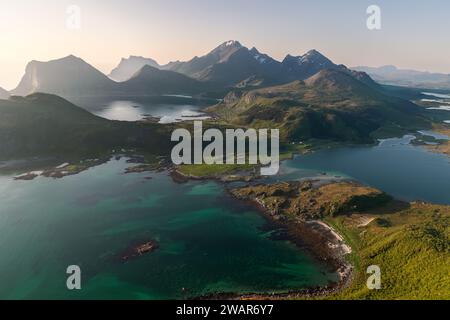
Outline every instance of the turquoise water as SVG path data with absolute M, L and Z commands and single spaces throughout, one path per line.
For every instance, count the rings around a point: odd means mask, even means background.
M 124 160 L 115 160 L 77 175 L 55 180 L 41 177 L 31 181 L 14 181 L 11 176 L 0 176 L 0 299 L 180 299 L 218 292 L 242 292 L 277 291 L 321 285 L 336 280 L 336 275 L 328 272 L 318 263 L 287 241 L 274 239 L 271 235 L 280 231 L 269 227 L 261 215 L 248 206 L 236 203 L 226 196 L 222 185 L 212 182 L 193 182 L 176 185 L 166 173 L 122 174 L 127 165 Z M 152 240 L 157 240 L 161 247 L 156 251 L 124 263 L 119 257 L 132 245 Z M 80 265 L 82 272 L 82 290 L 73 292 L 66 289 L 66 268 L 70 265 Z
M 57 180 L 39 177 L 33 181 L 13 181 L 12 174 L 0 176 L 0 299 L 181 299 L 218 292 L 270 292 L 324 285 L 337 277 L 292 244 L 278 236 L 281 231 L 269 226 L 262 216 L 252 208 L 229 198 L 222 185 L 214 182 L 192 182 L 176 185 L 166 173 L 122 174 L 127 165 L 124 159 L 118 161 L 114 160 L 77 175 Z M 398 198 L 406 200 L 420 199 L 437 203 L 450 204 L 450 162 L 447 156 L 428 152 L 424 148 L 409 144 L 412 137 L 383 140 L 379 146 L 331 149 L 297 157 L 293 160 L 283 162 L 279 176 L 267 180 L 295 180 L 303 178 L 352 178 L 385 191 Z M 154 239 L 161 245 L 157 251 L 124 263 L 119 258 L 129 247 Z M 66 267 L 75 264 L 82 268 L 82 291 L 71 292 L 66 289 Z

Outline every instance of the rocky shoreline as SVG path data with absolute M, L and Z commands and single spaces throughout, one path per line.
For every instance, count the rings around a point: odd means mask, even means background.
M 331 270 L 337 273 L 339 280 L 326 286 L 308 288 L 276 293 L 219 293 L 194 298 L 201 300 L 217 300 L 221 299 L 234 300 L 297 299 L 320 298 L 340 291 L 351 285 L 354 275 L 354 267 L 347 261 L 347 255 L 351 253 L 352 249 L 338 232 L 322 220 L 302 217 L 288 216 L 274 209 L 256 196 L 262 196 L 261 191 L 252 196 L 239 195 L 236 191 L 248 189 L 257 190 L 258 186 L 253 186 L 228 190 L 232 196 L 253 206 L 272 224 L 286 231 L 285 239 L 291 241 L 299 248 L 303 249 L 314 258 L 323 263 Z M 325 185 L 313 186 L 314 181 L 307 181 L 302 183 L 296 182 L 292 183 L 295 188 L 305 188 L 320 189 L 325 186 L 345 187 L 353 192 L 345 200 L 351 200 L 363 194 L 374 196 L 375 189 L 365 187 L 353 182 L 331 182 Z M 274 192 L 277 197 L 283 196 L 277 188 L 270 190 L 271 185 L 264 185 L 268 193 Z M 376 196 L 384 197 L 383 193 L 375 192 Z M 292 196 L 288 187 L 286 193 Z M 286 210 L 286 203 L 281 206 Z M 322 208 L 318 210 L 325 212 Z
M 346 255 L 350 253 L 351 249 L 334 229 L 321 220 L 324 215 L 338 213 L 342 210 L 346 210 L 357 205 L 346 201 L 324 206 L 323 200 L 317 192 L 335 185 L 342 195 L 342 186 L 346 186 L 351 195 L 364 196 L 369 193 L 380 197 L 376 190 L 361 186 L 354 182 L 345 182 L 310 180 L 298 182 L 272 184 L 256 184 L 257 177 L 249 175 L 249 172 L 239 172 L 214 176 L 197 177 L 180 172 L 176 167 L 169 165 L 165 159 L 161 159 L 160 163 L 148 164 L 140 156 L 132 156 L 126 162 L 133 165 L 125 169 L 125 173 L 140 173 L 152 171 L 168 171 L 173 180 L 178 183 L 184 183 L 190 180 L 216 180 L 222 183 L 231 196 L 238 200 L 247 202 L 256 208 L 266 219 L 272 225 L 283 230 L 283 238 L 290 241 L 327 267 L 331 271 L 336 272 L 339 278 L 337 282 L 330 283 L 325 286 L 295 290 L 278 293 L 220 293 L 194 298 L 198 300 L 209 299 L 289 299 L 319 297 L 325 296 L 340 291 L 351 283 L 353 276 L 353 266 L 347 262 Z M 90 166 L 81 166 L 67 174 L 69 163 L 65 163 L 57 167 L 41 172 L 30 172 L 15 178 L 22 180 L 35 179 L 34 175 L 57 178 L 81 172 L 104 161 L 105 159 L 89 162 Z M 157 242 L 151 241 L 131 247 L 121 255 L 121 261 L 127 261 L 158 249 Z M 230 189 L 228 183 L 237 181 L 247 182 L 246 187 Z M 299 194 L 306 194 L 306 199 L 300 199 Z M 326 198 L 330 197 L 330 190 L 326 190 Z M 290 215 L 293 211 L 298 212 L 296 216 Z M 301 200 L 298 204 L 295 199 Z
M 300 249 L 304 250 L 315 259 L 324 264 L 332 271 L 336 272 L 339 276 L 339 280 L 328 285 L 276 293 L 218 293 L 193 298 L 192 300 L 274 300 L 320 298 L 338 292 L 349 286 L 352 282 L 354 274 L 354 268 L 346 259 L 346 253 L 338 252 L 331 250 L 329 244 L 339 242 L 341 245 L 351 249 L 348 245 L 341 241 L 341 236 L 336 237 L 334 232 L 329 234 L 330 227 L 316 221 L 312 222 L 307 225 L 296 222 L 296 223 L 283 222 L 272 220 L 272 222 L 283 228 L 287 231 L 286 239 L 294 243 Z M 271 217 L 266 210 L 256 205 L 265 217 Z M 324 233 L 320 235 L 321 229 Z

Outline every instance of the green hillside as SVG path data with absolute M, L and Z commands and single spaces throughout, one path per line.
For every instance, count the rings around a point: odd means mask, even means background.
M 363 227 L 357 225 L 353 217 L 342 217 L 326 220 L 329 224 L 333 225 L 341 234 L 345 235 L 345 239 L 353 248 L 352 261 L 356 268 L 355 279 L 350 287 L 328 298 L 337 299 L 450 299 L 450 207 L 418 203 L 413 203 L 409 207 L 399 210 L 394 213 L 388 214 L 381 209 L 374 213 L 375 220 L 367 226 Z M 378 265 L 381 269 L 381 290 L 369 290 L 366 285 L 367 278 L 366 269 L 372 265 Z
M 167 148 L 165 141 L 170 141 L 170 138 L 160 126 L 155 124 L 143 124 L 115 121 L 111 121 L 97 117 L 84 110 L 57 96 L 38 93 L 25 97 L 13 97 L 8 100 L 0 100 L 0 158 L 5 159 L 24 156 L 45 155 L 75 155 L 107 152 L 113 149 L 122 148 L 138 148 L 150 151 L 154 153 L 165 153 Z
M 305 81 L 297 81 L 284 85 L 245 92 L 231 92 L 222 103 L 209 109 L 225 121 L 244 126 L 274 128 L 279 128 L 281 136 L 285 141 L 294 142 L 301 140 L 318 139 L 364 143 L 372 142 L 375 136 L 405 133 L 415 128 L 426 127 L 429 123 L 420 115 L 420 108 L 408 101 L 383 94 L 382 91 L 376 90 L 346 73 L 335 70 L 323 70 Z

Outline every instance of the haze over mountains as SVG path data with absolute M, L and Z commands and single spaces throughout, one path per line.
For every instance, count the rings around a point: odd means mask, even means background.
M 0 87 L 0 99 L 8 99 L 10 95 L 9 92 L 4 89 Z
M 413 70 L 401 69 L 388 65 L 389 66 L 375 67 L 358 66 L 352 69 L 367 73 L 377 81 L 388 84 L 407 86 L 423 88 L 450 89 L 450 74 L 433 73 Z
M 160 68 L 159 64 L 155 60 L 138 56 L 131 56 L 128 58 L 123 58 L 117 67 L 110 72 L 109 77 L 118 82 L 123 82 L 130 79 L 134 75 L 141 69 L 146 65 L 151 66 L 156 68 Z
M 250 49 L 243 46 L 237 41 L 229 41 L 222 44 L 206 55 L 201 57 L 195 57 L 191 60 L 187 62 L 175 62 L 163 67 L 163 68 L 182 73 L 201 81 L 206 81 L 214 83 L 220 86 L 230 87 L 246 85 L 267 85 L 276 83 L 287 82 L 292 80 L 283 67 L 281 63 L 264 54 L 260 53 L 256 48 Z
M 75 97 L 100 96 L 125 96 L 130 94 L 137 95 L 156 95 L 174 93 L 195 94 L 203 91 L 203 84 L 186 76 L 170 71 L 160 70 L 149 66 L 141 69 L 128 81 L 118 83 L 112 80 L 102 73 L 81 59 L 73 56 L 69 56 L 64 58 L 47 62 L 41 62 L 33 61 L 28 64 L 25 74 L 17 88 L 11 91 L 12 95 L 24 96 L 38 92 L 58 95 L 67 98 Z
M 176 61 L 160 67 L 154 59 L 132 56 L 122 60 L 108 77 L 81 59 L 73 56 L 47 62 L 32 61 L 27 65 L 25 74 L 16 89 L 12 90 L 11 94 L 24 96 L 37 92 L 56 94 L 68 98 L 72 97 L 97 96 L 153 95 L 164 94 L 187 94 L 194 95 L 202 93 L 219 92 L 227 92 L 232 88 L 255 88 L 283 84 L 298 80 L 304 80 L 324 69 L 335 69 L 343 71 L 368 84 L 376 85 L 367 74 L 350 70 L 344 66 L 335 64 L 316 50 L 312 50 L 304 55 L 295 57 L 290 55 L 280 62 L 260 52 L 255 48 L 249 49 L 243 46 L 237 41 L 227 41 L 202 57 L 195 57 L 189 61 L 184 62 Z
M 140 95 L 151 94 L 155 95 L 164 94 L 196 94 L 204 92 L 208 90 L 208 85 L 184 75 L 176 72 L 158 69 L 149 65 L 145 65 L 139 70 L 128 80 L 119 84 L 121 92 L 124 94 Z
M 81 59 L 72 55 L 63 58 L 46 62 L 32 61 L 26 66 L 25 74 L 16 89 L 11 91 L 12 95 L 24 96 L 38 92 L 55 94 L 63 96 L 83 96 L 90 95 L 94 96 L 109 92 L 112 92 L 118 89 L 118 85 L 98 70 Z
M 429 122 L 421 116 L 421 108 L 410 102 L 393 96 L 393 92 L 375 82 L 370 76 L 363 72 L 351 70 L 343 65 L 337 65 L 314 49 L 301 56 L 288 55 L 281 63 L 254 48 L 248 49 L 236 41 L 229 41 L 222 44 L 205 56 L 194 58 L 186 62 L 173 62 L 161 67 L 152 59 L 136 57 L 125 58 L 112 73 L 116 79 L 127 79 L 118 83 L 81 59 L 73 56 L 47 62 L 32 61 L 28 65 L 24 76 L 16 89 L 12 91 L 13 95 L 27 96 L 27 98 L 14 97 L 4 102 L 0 107 L 8 112 L 8 117 L 29 135 L 23 138 L 35 142 L 26 153 L 32 154 L 45 139 L 53 142 L 48 151 L 55 151 L 67 145 L 83 145 L 83 141 L 90 139 L 89 148 L 100 148 L 102 139 L 107 141 L 106 145 L 113 146 L 116 140 L 126 144 L 127 136 L 133 137 L 133 147 L 143 143 L 138 138 L 142 131 L 141 125 L 128 125 L 105 121 L 80 111 L 76 111 L 76 107 L 51 94 L 69 98 L 96 96 L 121 97 L 174 94 L 203 95 L 215 93 L 224 100 L 209 110 L 231 125 L 258 127 L 278 127 L 284 142 L 295 142 L 313 139 L 368 143 L 383 135 L 401 134 L 428 127 Z M 0 126 L 0 130 L 5 136 L 3 140 L 4 150 L 12 154 L 20 151 L 10 146 L 18 146 L 10 127 L 10 121 L 4 121 Z M 31 121 L 26 112 L 41 117 L 42 130 L 36 137 L 25 129 Z M 58 123 L 65 111 L 70 118 L 63 128 Z M 68 133 L 67 128 L 86 131 L 93 134 Z M 53 112 L 58 108 L 64 108 L 64 112 L 60 111 L 51 116 L 46 112 Z M 60 144 L 56 137 L 66 136 Z M 45 107 L 46 102 L 52 105 L 50 109 Z M 33 109 L 33 105 L 43 110 Z
M 304 80 L 324 69 L 338 69 L 343 71 L 352 72 L 343 65 L 337 65 L 317 51 L 312 50 L 301 56 L 295 56 L 287 55 L 284 60 L 280 62 L 260 52 L 255 48 L 249 49 L 243 46 L 237 41 L 231 40 L 220 45 L 209 53 L 200 57 L 195 57 L 189 61 L 183 62 L 179 61 L 171 62 L 167 65 L 159 66 L 153 59 L 137 58 L 130 58 L 125 60 L 115 69 L 120 69 L 124 79 L 128 79 L 132 76 L 139 66 L 146 64 L 165 70 L 176 71 L 201 81 L 214 83 L 219 86 L 232 87 L 264 86 L 285 83 L 296 80 Z M 359 76 L 363 81 L 365 76 L 361 73 L 353 72 L 353 76 Z M 133 65 L 127 71 L 124 65 Z

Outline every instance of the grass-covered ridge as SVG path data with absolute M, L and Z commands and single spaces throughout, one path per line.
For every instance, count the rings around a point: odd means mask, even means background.
M 353 274 L 349 285 L 339 289 L 312 295 L 296 294 L 284 295 L 277 297 L 283 299 L 424 299 L 450 299 L 450 206 L 436 205 L 415 202 L 407 203 L 394 200 L 378 190 L 351 182 L 318 183 L 305 181 L 301 182 L 279 183 L 268 185 L 262 184 L 236 188 L 231 191 L 238 199 L 251 200 L 264 207 L 265 211 L 276 220 L 285 221 L 288 228 L 305 232 L 304 225 L 297 221 L 305 221 L 309 223 L 313 221 L 322 221 L 334 229 L 343 239 L 346 245 L 351 246 L 351 252 L 340 256 L 353 266 Z M 367 289 L 367 280 L 370 275 L 366 273 L 367 268 L 375 264 L 381 268 L 381 290 L 371 290 Z M 329 250 L 328 256 L 333 257 L 337 251 L 330 239 L 325 239 L 320 243 L 310 243 L 316 251 L 318 245 L 324 250 Z
M 358 226 L 357 220 L 351 217 L 340 217 L 327 220 L 350 241 L 354 251 L 352 259 L 356 262 L 356 268 L 355 277 L 351 286 L 339 293 L 328 297 L 334 299 L 450 299 L 450 207 L 418 203 L 413 203 L 411 206 L 394 213 L 388 214 L 381 212 L 375 213 L 376 220 L 364 227 Z M 378 265 L 381 269 L 381 290 L 369 290 L 366 285 L 367 277 L 366 270 L 369 265 Z
M 348 74 L 335 70 L 323 70 L 306 81 L 297 81 L 283 85 L 249 91 L 236 91 L 229 94 L 222 103 L 209 109 L 226 121 L 240 126 L 258 128 L 279 128 L 281 137 L 284 142 L 295 142 L 316 139 L 358 143 L 372 143 L 375 137 L 386 132 L 397 135 L 429 126 L 428 120 L 422 117 L 421 108 L 408 101 L 388 95 L 383 91 L 375 89 L 369 86 Z

